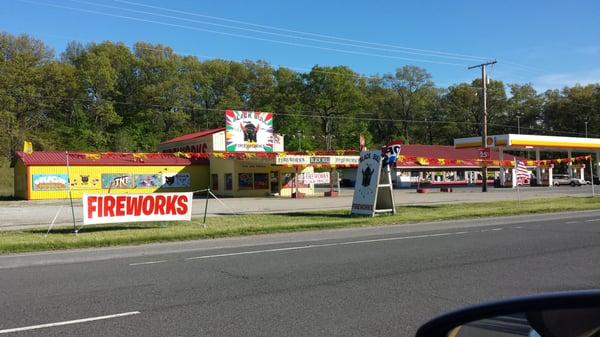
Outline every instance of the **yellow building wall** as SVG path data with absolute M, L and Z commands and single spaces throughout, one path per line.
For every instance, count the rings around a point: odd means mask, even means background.
M 17 160 L 14 167 L 14 197 L 21 199 L 27 199 L 28 184 L 27 177 L 27 171 L 25 166 L 21 160 Z
M 283 181 L 285 173 L 295 173 L 295 168 L 277 165 L 267 160 L 239 160 L 229 159 L 211 158 L 210 163 L 211 189 L 216 195 L 234 197 L 263 197 L 271 194 L 271 173 L 274 172 L 278 175 L 278 184 L 277 193 L 281 196 L 291 196 L 292 189 L 283 187 Z M 267 182 L 265 188 L 256 188 L 256 180 L 250 189 L 249 187 L 240 186 L 240 175 L 245 173 L 260 174 L 267 174 Z M 304 188 L 299 188 L 299 191 L 308 195 L 314 195 L 314 189 L 312 185 Z M 231 189 L 226 189 L 226 175 L 231 173 Z M 308 167 L 299 172 L 313 172 L 313 167 Z M 216 186 L 213 181 L 217 182 Z
M 128 175 L 134 178 L 139 174 L 141 179 L 145 175 L 150 179 L 162 180 L 162 174 L 180 174 L 189 175 L 190 180 L 189 187 L 135 187 L 136 183 L 132 181 L 131 188 L 121 188 L 115 187 L 110 189 L 110 193 L 139 193 L 172 192 L 193 191 L 207 188 L 209 184 L 209 165 L 192 165 L 188 166 L 69 166 L 70 182 L 70 187 L 73 198 L 81 198 L 83 194 L 100 193 L 109 193 L 109 188 L 103 188 L 102 174 Z M 67 176 L 67 166 L 30 166 L 28 189 L 30 193 L 30 199 L 62 199 L 70 197 L 68 190 L 61 186 L 63 178 Z M 39 185 L 35 189 L 36 178 L 52 177 L 56 178 L 47 179 L 44 186 L 45 190 L 39 190 Z M 17 169 L 15 166 L 15 174 Z

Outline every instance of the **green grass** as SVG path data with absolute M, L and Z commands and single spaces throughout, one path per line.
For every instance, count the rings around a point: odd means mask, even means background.
M 142 244 L 156 242 L 176 241 L 270 233 L 351 227 L 435 221 L 496 216 L 596 209 L 600 208 L 600 197 L 563 197 L 522 201 L 519 207 L 515 201 L 432 205 L 428 206 L 398 206 L 396 215 L 381 215 L 373 218 L 353 216 L 347 210 L 277 214 L 208 217 L 207 228 L 203 227 L 201 218 L 186 223 L 148 223 L 87 226 L 77 235 L 71 234 L 72 228 L 64 227 L 55 229 L 46 237 L 46 228 L 0 232 L 0 253 L 8 253 L 76 248 Z
M 14 182 L 13 175 L 14 177 L 14 170 L 10 166 L 10 162 L 4 158 L 0 158 L 0 200 L 5 199 L 12 199 L 14 190 L 13 188 Z

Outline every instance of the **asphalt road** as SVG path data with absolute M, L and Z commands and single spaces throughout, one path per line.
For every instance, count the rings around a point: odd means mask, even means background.
M 507 298 L 516 295 L 562 290 L 598 288 L 600 284 L 600 211 L 369 228 L 361 228 L 163 244 L 148 246 L 16 255 L 0 257 L 0 334 L 10 336 L 342 336 L 411 336 L 419 325 L 431 317 L 450 309 L 491 299 Z M 55 325 L 10 333 L 7 329 L 30 328 L 42 324 Z M 69 321 L 89 318 L 97 320 L 74 322 Z
M 350 209 L 353 193 L 353 189 L 343 188 L 341 196 L 333 198 L 317 197 L 297 199 L 274 197 L 250 198 L 225 198 L 220 201 L 210 200 L 208 207 L 208 216 L 254 213 L 271 213 L 294 212 L 334 209 Z M 6 230 L 29 227 L 42 226 L 48 226 L 56 215 L 56 225 L 72 225 L 72 217 L 69 200 L 35 200 L 33 201 L 8 201 L 0 202 L 0 230 Z M 488 193 L 482 195 L 480 187 L 456 187 L 453 193 L 442 193 L 437 189 L 431 189 L 429 193 L 421 194 L 412 189 L 406 189 L 394 190 L 396 205 L 421 205 L 430 204 L 512 200 L 517 201 L 519 197 L 516 190 L 504 188 L 498 189 L 490 188 Z M 520 199 L 557 197 L 566 196 L 583 197 L 592 195 L 592 186 L 586 186 L 576 187 L 564 186 L 550 188 L 544 187 L 525 187 L 520 189 Z M 202 216 L 205 208 L 205 199 L 200 198 L 194 199 L 192 210 L 193 216 Z M 82 224 L 82 206 L 81 199 L 74 200 L 74 213 L 77 223 Z

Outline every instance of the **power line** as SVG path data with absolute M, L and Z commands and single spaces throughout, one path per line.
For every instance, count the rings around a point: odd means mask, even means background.
M 426 119 L 422 120 L 412 119 L 383 118 L 373 117 L 361 117 L 337 115 L 333 115 L 326 117 L 319 115 L 319 111 L 301 110 L 297 110 L 293 112 L 272 112 L 276 115 L 298 117 L 316 118 L 319 119 L 328 118 L 340 120 L 353 120 L 377 122 L 400 122 L 426 124 L 455 124 L 482 125 L 482 122 L 471 122 L 463 120 L 459 121 L 449 120 L 436 120 Z M 128 102 L 116 101 L 105 99 L 106 102 L 118 105 L 129 105 L 141 107 L 152 108 L 174 109 L 198 111 L 203 111 L 224 112 L 224 109 L 176 105 L 147 104 L 136 102 Z M 69 101 L 87 102 L 91 99 L 81 98 L 51 96 L 31 95 L 32 98 L 49 100 L 53 99 Z M 535 131 L 549 132 L 557 134 L 564 134 L 583 135 L 583 133 L 560 130 L 552 130 L 540 128 L 524 127 L 520 128 Z M 487 125 L 504 128 L 516 129 L 516 126 L 496 123 L 489 123 Z M 369 115 L 374 115 L 374 113 L 365 112 L 356 114 Z M 246 110 L 246 108 L 233 108 L 231 110 Z M 53 107 L 52 105 L 42 103 L 42 105 Z M 331 112 L 335 114 L 340 112 Z
M 314 42 L 338 45 L 342 46 L 367 49 L 397 53 L 411 54 L 415 55 L 451 59 L 460 60 L 473 61 L 473 58 L 467 58 L 459 56 L 452 56 L 428 53 L 411 51 L 407 51 L 387 48 L 367 46 L 353 43 L 338 42 L 300 36 L 266 31 L 255 29 L 203 21 L 185 18 L 183 17 L 144 11 L 115 6 L 94 3 L 92 2 L 76 0 L 67 0 L 67 1 L 94 6 L 136 13 L 162 17 L 189 22 L 215 26 L 220 27 L 237 30 L 247 31 L 256 33 L 303 40 Z
M 123 15 L 113 14 L 91 10 L 66 6 L 43 3 L 26 0 L 17 0 L 17 1 L 26 3 L 76 11 L 112 17 L 141 22 L 151 23 L 166 26 L 178 28 L 211 33 L 228 36 L 281 44 L 299 47 L 309 48 L 336 52 L 357 55 L 393 59 L 422 63 L 431 63 L 435 64 L 457 66 L 461 67 L 466 66 L 463 64 L 431 60 L 410 58 L 396 56 L 355 51 L 335 48 L 311 45 L 302 43 L 298 43 L 251 36 L 235 33 L 231 33 L 202 28 L 165 22 L 134 17 Z
M 461 57 L 478 60 L 485 60 L 490 58 L 442 51 L 431 50 L 406 47 L 389 44 L 372 42 L 360 40 L 339 37 L 331 35 L 321 34 L 289 29 L 266 25 L 252 23 L 244 21 L 225 18 L 178 10 L 171 9 L 163 7 L 155 6 L 134 2 L 122 0 L 113 0 L 113 1 L 132 5 L 139 6 L 177 13 L 223 21 L 274 30 L 300 34 L 319 37 L 342 41 L 358 43 L 369 45 L 393 48 L 401 50 L 406 50 L 424 52 L 434 54 L 436 54 Z

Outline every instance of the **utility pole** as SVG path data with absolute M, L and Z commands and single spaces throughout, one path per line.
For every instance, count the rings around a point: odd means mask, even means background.
M 585 138 L 588 138 L 588 129 L 587 125 L 588 127 L 588 123 L 586 120 L 585 122 Z
M 517 118 L 517 122 L 518 134 L 520 134 L 520 116 L 515 117 Z
M 471 69 L 479 67 L 481 68 L 482 78 L 482 87 L 483 91 L 482 100 L 483 121 L 482 136 L 482 147 L 487 149 L 487 142 L 486 144 L 487 134 L 487 78 L 486 67 L 497 63 L 497 61 L 492 61 L 468 67 L 468 69 Z M 482 192 L 487 192 L 487 166 L 485 163 L 482 167 Z

